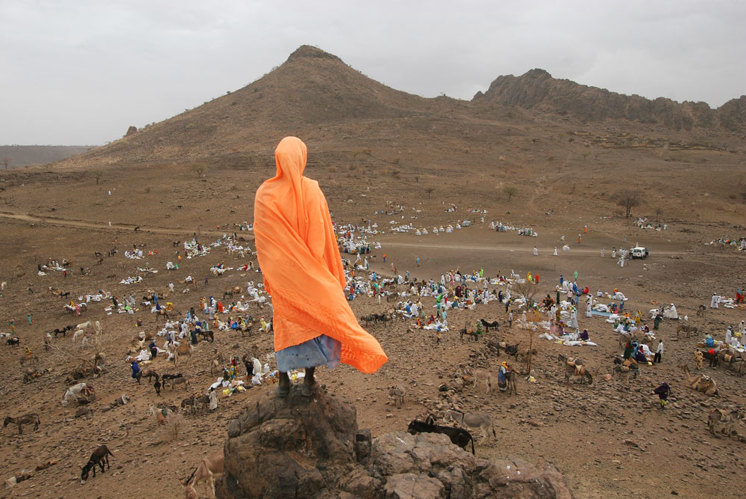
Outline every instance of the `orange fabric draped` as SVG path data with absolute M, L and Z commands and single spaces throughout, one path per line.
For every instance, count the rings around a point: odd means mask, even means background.
M 388 359 L 378 341 L 360 326 L 344 295 L 345 280 L 341 259 L 326 200 L 317 182 L 302 175 L 308 158 L 305 144 L 297 137 L 286 137 L 280 142 L 275 151 L 277 170 L 276 176 L 264 182 L 256 192 L 254 212 L 254 231 L 257 256 L 267 292 L 271 295 L 274 312 L 273 326 L 275 352 L 304 342 L 324 334 L 341 342 L 341 361 L 365 373 L 375 373 Z

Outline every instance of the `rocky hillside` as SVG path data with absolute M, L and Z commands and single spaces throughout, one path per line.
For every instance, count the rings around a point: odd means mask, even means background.
M 165 121 L 139 130 L 130 130 L 125 137 L 88 155 L 93 162 L 105 164 L 196 160 L 228 156 L 271 149 L 276 145 L 277 137 L 291 134 L 323 140 L 327 134 L 337 140 L 364 132 L 372 141 L 380 131 L 389 132 L 396 121 L 426 114 L 438 106 L 425 99 L 389 88 L 359 73 L 337 57 L 314 47 L 302 46 L 289 56 L 285 63 L 251 84 Z M 382 122 L 387 125 L 370 125 Z
M 612 92 L 605 89 L 578 84 L 569 80 L 555 79 L 548 72 L 541 69 L 533 69 L 518 77 L 511 75 L 501 76 L 494 80 L 487 91 L 477 93 L 473 99 L 475 103 L 491 102 L 509 106 L 516 106 L 545 113 L 553 113 L 572 116 L 584 120 L 622 119 L 649 124 L 658 124 L 675 130 L 699 128 L 723 128 L 730 131 L 742 131 L 746 122 L 746 96 L 730 100 L 718 109 L 712 109 L 704 102 L 677 102 L 665 98 L 649 99 L 636 95 L 630 96 Z
M 438 164 L 471 168 L 475 157 L 491 163 L 501 156 L 515 156 L 528 150 L 536 152 L 539 136 L 552 143 L 551 152 L 543 157 L 566 157 L 579 154 L 562 137 L 586 126 L 599 128 L 590 132 L 607 142 L 623 128 L 627 134 L 644 135 L 642 143 L 729 143 L 715 148 L 727 149 L 734 138 L 728 130 L 740 130 L 746 119 L 746 96 L 713 110 L 703 103 L 677 103 L 663 98 L 651 101 L 638 96 L 626 96 L 564 80 L 556 80 L 543 70 L 533 70 L 521 77 L 503 76 L 494 81 L 487 92 L 467 101 L 441 97 L 428 99 L 392 89 L 360 73 L 333 55 L 311 46 L 301 46 L 280 66 L 249 85 L 159 123 L 140 129 L 131 127 L 123 138 L 64 164 L 76 168 L 97 168 L 109 165 L 174 164 L 216 165 L 231 167 L 267 162 L 280 136 L 299 135 L 318 156 L 309 160 L 324 159 L 325 163 L 408 170 Z M 360 157 L 369 159 L 369 164 L 360 164 Z

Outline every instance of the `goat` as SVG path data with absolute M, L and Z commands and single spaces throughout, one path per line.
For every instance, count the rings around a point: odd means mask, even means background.
M 697 369 L 700 370 L 702 369 L 703 359 L 704 361 L 704 356 L 703 352 L 699 350 L 695 350 L 694 352 L 694 356 L 696 364 Z
M 516 344 L 511 345 L 506 342 L 502 341 L 497 341 L 490 340 L 488 343 L 488 348 L 494 352 L 499 356 L 502 349 L 507 355 L 516 357 L 518 353 L 518 349 L 520 342 Z
M 499 329 L 499 322 L 497 321 L 489 322 L 484 319 L 480 319 L 481 324 L 485 327 L 485 332 L 489 332 L 489 329 L 492 328 L 496 331 L 500 330 Z
M 88 478 L 91 469 L 93 472 L 94 478 L 96 474 L 96 465 L 99 465 L 103 474 L 105 470 L 104 464 L 108 468 L 110 468 L 108 457 L 108 455 L 114 456 L 112 454 L 106 445 L 102 445 L 94 450 L 86 465 L 82 467 L 81 476 L 81 484 L 84 484 Z
M 85 330 L 83 329 L 76 329 L 73 336 L 73 342 L 74 344 L 77 342 L 78 338 L 82 336 L 85 337 Z
M 396 408 L 401 408 L 403 404 L 406 391 L 403 386 L 399 385 L 400 386 L 392 386 L 389 391 L 389 398 L 393 399 L 394 404 Z
M 367 325 L 371 322 L 377 322 L 377 314 L 369 314 L 360 317 L 360 321 L 365 322 Z
M 694 335 L 698 334 L 698 327 L 687 324 L 681 324 L 677 327 L 676 334 L 676 338 L 679 339 L 680 333 L 685 332 L 687 338 Z
M 433 424 L 434 419 L 431 415 L 426 422 L 415 420 L 411 421 L 408 426 L 408 432 L 413 435 L 420 433 L 439 433 L 447 435 L 450 439 L 452 443 L 465 450 L 470 441 L 472 448 L 472 453 L 475 454 L 473 437 L 467 430 L 460 428 L 437 425 Z
M 448 420 L 460 423 L 461 425 L 465 425 L 471 428 L 477 428 L 481 429 L 484 438 L 488 439 L 490 435 L 490 429 L 495 439 L 497 438 L 492 419 L 488 414 L 476 414 L 466 413 L 456 410 L 448 410 L 444 416 L 444 420 Z
M 22 434 L 22 425 L 27 424 L 34 424 L 34 430 L 35 432 L 40 424 L 40 419 L 38 413 L 29 413 L 19 417 L 15 417 L 7 416 L 4 421 L 3 427 L 6 427 L 9 423 L 13 423 L 17 424 L 18 428 L 19 434 Z
M 73 330 L 75 326 L 71 325 L 68 325 L 62 328 L 58 328 L 54 329 L 52 333 L 54 334 L 55 338 L 60 334 L 62 334 L 64 338 L 65 337 L 67 332 Z
M 6 343 L 11 346 L 18 346 L 20 343 L 20 338 L 16 337 L 11 337 L 6 340 Z
M 223 474 L 224 464 L 224 453 L 221 451 L 204 457 L 197 468 L 194 470 L 185 483 L 186 490 L 185 491 L 186 497 L 197 497 L 194 488 L 199 482 L 204 481 L 208 482 L 211 492 L 210 498 L 215 498 L 214 474 Z
M 479 380 L 484 379 L 485 383 L 485 393 L 488 394 L 492 391 L 493 381 L 491 372 L 487 369 L 477 369 L 465 368 L 465 375 L 461 375 L 465 382 L 469 380 L 473 379 L 473 384 L 476 389 L 478 386 Z

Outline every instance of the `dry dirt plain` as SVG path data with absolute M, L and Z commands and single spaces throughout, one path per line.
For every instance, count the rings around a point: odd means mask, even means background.
M 49 285 L 79 295 L 104 290 L 120 297 L 131 294 L 137 298 L 175 282 L 177 293 L 168 299 L 181 312 L 199 303 L 200 296 L 222 296 L 224 289 L 260 279 L 260 273 L 231 271 L 217 278 L 209 274 L 209 267 L 222 261 L 232 268 L 249 261 L 215 248 L 207 257 L 183 260 L 179 271 L 166 271 L 165 264 L 177 255 L 173 243 L 197 235 L 204 244 L 233 231 L 233 224 L 252 220 L 253 191 L 274 169 L 255 165 L 245 168 L 212 166 L 199 179 L 189 167 L 173 165 L 163 170 L 139 166 L 105 170 L 101 176 L 82 169 L 28 168 L 3 174 L 0 198 L 0 280 L 8 282 L 0 298 L 0 323 L 4 332 L 14 319 L 21 347 L 0 345 L 3 416 L 39 412 L 42 422 L 37 432 L 26 426 L 21 436 L 12 424 L 2 430 L 0 476 L 4 480 L 25 469 L 33 471 L 33 477 L 1 492 L 7 497 L 179 497 L 183 494 L 180 484 L 206 452 L 221 448 L 229 421 L 261 391 L 275 389 L 266 385 L 220 400 L 218 411 L 201 417 L 185 416 L 176 439 L 147 412 L 151 403 L 177 404 L 191 392 L 205 390 L 214 379 L 208 370 L 214 347 L 225 355 L 272 352 L 271 336 L 255 332 L 249 337 L 220 331 L 213 345 L 200 343 L 191 359 L 177 369 L 161 359 L 155 363 L 163 370 L 184 372 L 192 378 L 190 389 L 165 390 L 160 399 L 149 384 L 138 385 L 130 378 L 126 347 L 138 330 L 157 330 L 154 316 L 142 308 L 134 315 L 104 313 L 106 303 L 94 304 L 78 319 L 61 309 L 66 300 L 47 293 Z M 679 208 L 687 201 L 641 187 L 645 203 L 632 212 L 654 217 L 657 208 L 667 231 L 640 230 L 620 216 L 618 206 L 593 194 L 593 185 L 604 184 L 607 197 L 619 184 L 613 178 L 637 175 L 632 168 L 602 177 L 582 165 L 540 175 L 515 170 L 507 180 L 518 186 L 518 193 L 509 202 L 492 180 L 474 183 L 474 176 L 423 174 L 415 186 L 391 175 L 333 169 L 323 164 L 306 172 L 321 181 L 336 223 L 376 223 L 385 230 L 391 220 L 426 228 L 472 218 L 474 226 L 446 234 L 419 236 L 391 233 L 369 237 L 383 246 L 371 253 L 371 269 L 388 275 L 391 262 L 418 279 L 438 278 L 444 271 L 459 268 L 465 273 L 482 267 L 487 275 L 540 273 L 540 296 L 553 291 L 561 272 L 566 278 L 577 270 L 581 284 L 607 292 L 617 287 L 630 298 L 626 308 L 645 312 L 657 303 L 673 303 L 699 327 L 722 339 L 726 326 L 746 319 L 746 309 L 708 311 L 704 320 L 693 313 L 714 292 L 729 296 L 746 284 L 745 255 L 732 249 L 703 244 L 719 236 L 743 237 L 743 205 L 726 200 L 696 202 L 689 213 Z M 704 368 L 720 384 L 720 397 L 707 397 L 686 388 L 678 363 L 694 367 L 692 353 L 698 338 L 675 340 L 676 323 L 665 321 L 659 334 L 666 340 L 666 352 L 661 365 L 644 366 L 639 380 L 603 379 L 619 351 L 616 335 L 601 318 L 579 319 L 599 346 L 574 349 L 536 339 L 535 384 L 519 377 L 518 395 L 490 394 L 468 387 L 459 396 L 463 407 L 492 414 L 498 432 L 497 442 L 477 442 L 477 454 L 555 463 L 577 497 L 741 496 L 745 444 L 708 434 L 706 416 L 715 407 L 745 407 L 744 379 L 721 368 Z M 412 418 L 426 414 L 428 401 L 439 400 L 438 386 L 449 381 L 462 364 L 476 363 L 496 370 L 501 359 L 486 350 L 486 338 L 528 344 L 527 332 L 506 326 L 504 309 L 494 303 L 448 314 L 453 330 L 479 318 L 501 321 L 501 329 L 478 342 L 462 342 L 452 330 L 438 344 L 430 331 L 407 332 L 407 322 L 372 325 L 369 329 L 381 342 L 391 360 L 375 375 L 363 375 L 345 366 L 318 374 L 326 389 L 356 402 L 359 426 L 378 434 L 404 428 Z M 60 405 L 69 371 L 96 350 L 74 345 L 70 337 L 54 339 L 49 352 L 41 347 L 44 331 L 88 320 L 101 322 L 104 332 L 99 348 L 108 357 L 103 376 L 86 379 L 98 393 L 90 414 L 75 418 L 76 408 Z M 556 360 L 558 353 L 581 356 L 595 375 L 593 385 L 565 384 Z M 80 467 L 99 443 L 106 443 L 114 454 L 111 471 L 79 484 Z M 609 256 L 610 249 L 636 242 L 650 247 L 651 257 L 620 268 Z M 25 384 L 19 358 L 27 345 L 38 359 L 38 369 L 49 372 Z M 488 230 L 490 220 L 535 228 L 537 239 Z M 51 258 L 73 261 L 66 279 L 59 271 L 40 278 L 35 266 Z M 651 389 L 664 380 L 672 386 L 672 403 L 661 412 Z M 358 316 L 391 306 L 362 296 L 351 303 Z M 388 388 L 396 383 L 408 387 L 404 406 L 397 410 L 387 400 Z M 122 253 L 136 244 L 158 253 L 141 260 L 127 260 Z M 672 179 L 671 191 L 698 192 L 687 174 Z M 709 161 L 709 172 L 742 174 L 742 167 Z M 561 235 L 566 235 L 572 250 L 552 256 Z M 98 264 L 94 251 L 105 253 L 114 246 L 120 251 Z M 143 274 L 142 283 L 123 286 L 121 279 Z M 105 410 L 124 393 L 132 403 Z M 582 195 L 572 195 L 567 188 L 574 178 Z M 579 246 L 574 240 L 586 224 L 590 228 Z M 405 210 L 395 215 L 378 213 L 398 205 Z M 470 208 L 487 210 L 484 223 Z M 136 271 L 147 263 L 157 274 Z M 52 460 L 55 464 L 39 471 L 33 469 Z M 187 274 L 195 278 L 193 285 L 183 284 Z M 706 182 L 725 182 L 716 174 Z M 453 202 L 458 211 L 445 212 Z M 252 307 L 254 318 L 264 313 Z

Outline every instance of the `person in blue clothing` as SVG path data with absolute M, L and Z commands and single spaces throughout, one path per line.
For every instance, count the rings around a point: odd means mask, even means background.
M 141 372 L 141 370 L 137 361 L 138 360 L 132 360 L 131 365 L 132 372 L 131 377 L 137 381 L 139 385 L 140 384 Z
M 504 392 L 507 390 L 507 373 L 510 369 L 510 367 L 506 361 L 503 361 L 498 371 L 498 385 L 499 391 Z
M 150 344 L 148 345 L 151 355 L 151 360 L 156 358 L 158 351 L 156 345 L 155 340 L 152 340 Z

